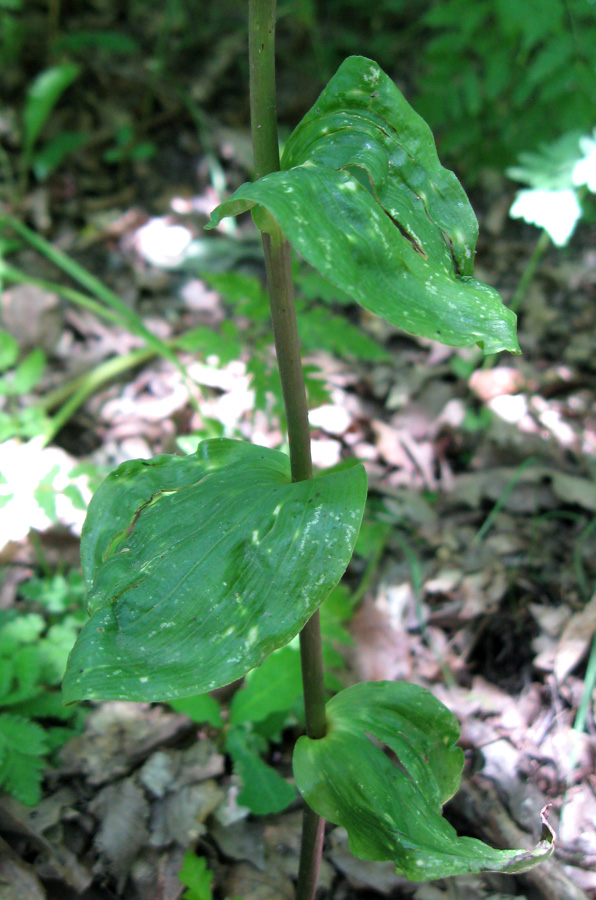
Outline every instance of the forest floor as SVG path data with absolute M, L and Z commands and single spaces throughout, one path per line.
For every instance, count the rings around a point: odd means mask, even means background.
M 327 829 L 320 896 L 425 899 L 519 897 L 570 900 L 596 896 L 596 733 L 592 641 L 596 626 L 596 256 L 593 228 L 580 229 L 567 250 L 548 249 L 522 299 L 519 320 L 520 357 L 501 357 L 485 368 L 477 354 L 415 339 L 352 307 L 319 299 L 316 285 L 303 313 L 307 359 L 327 395 L 311 412 L 314 464 L 326 468 L 353 454 L 363 462 L 369 475 L 369 549 L 354 559 L 345 582 L 360 600 L 349 626 L 354 643 L 346 653 L 345 681 L 405 679 L 430 688 L 461 722 L 467 764 L 461 790 L 445 811 L 458 830 L 499 846 L 530 846 L 539 838 L 541 809 L 548 804 L 558 849 L 549 861 L 521 877 L 484 875 L 419 886 L 395 875 L 392 863 L 367 863 L 350 856 L 342 829 Z M 203 134 L 165 102 L 146 130 L 157 151 L 147 160 L 122 159 L 109 171 L 91 147 L 22 199 L 19 212 L 36 229 L 110 287 L 164 341 L 201 326 L 203 353 L 181 352 L 198 410 L 192 408 L 181 371 L 155 355 L 91 391 L 44 452 L 105 471 L 124 460 L 179 450 L 179 436 L 225 434 L 273 447 L 282 441 L 282 428 L 270 393 L 272 353 L 266 325 L 239 295 L 264 274 L 249 221 L 207 237 L 202 230 L 212 207 L 246 177 L 247 130 L 212 121 L 207 152 Z M 177 874 L 188 847 L 207 857 L 217 896 L 255 900 L 292 900 L 299 851 L 300 803 L 277 815 L 257 817 L 236 803 L 240 784 L 213 731 L 161 705 L 109 703 L 92 706 L 80 734 L 65 743 L 46 775 L 41 802 L 28 808 L 7 795 L 0 797 L 0 898 L 36 900 L 178 900 L 184 889 Z M 50 362 L 30 404 L 72 380 L 144 345 L 142 339 L 33 283 L 6 286 L 2 299 L 3 321 L 24 350 L 42 346 Z M 476 273 L 510 300 L 534 250 L 539 232 L 508 220 L 512 186 L 497 176 L 481 184 L 472 199 L 481 224 Z M 22 604 L 21 587 L 40 567 L 77 567 L 81 513 L 68 507 L 57 526 L 48 519 L 8 523 L 0 604 L 4 610 Z M 330 316 L 345 316 L 377 345 L 379 358 L 363 361 L 349 332 L 343 354 L 327 333 L 317 351 L 317 335 L 333 329 Z M 25 244 L 10 257 L 11 263 L 34 276 L 56 280 L 56 268 Z M 288 727 L 267 757 L 288 777 L 295 728 Z M 237 351 L 226 360 L 221 334 L 232 320 Z M 104 123 L 112 114 L 106 102 L 96 113 Z M 226 280 L 230 272 L 246 276 L 246 283 Z M 36 465 L 33 449 L 20 465 Z M 310 283 L 305 274 L 299 284 L 305 297 Z

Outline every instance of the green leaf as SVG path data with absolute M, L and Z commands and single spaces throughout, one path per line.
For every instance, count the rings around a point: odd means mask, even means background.
M 496 290 L 471 278 L 478 226 L 466 196 L 455 176 L 440 165 L 430 129 L 407 103 L 393 82 L 374 62 L 358 56 L 346 59 L 314 106 L 287 141 L 282 161 L 283 170 L 241 187 L 215 210 L 207 227 L 215 227 L 223 217 L 238 214 L 260 206 L 272 214 L 294 248 L 332 284 L 351 295 L 359 304 L 408 332 L 455 346 L 479 344 L 487 354 L 505 349 L 518 353 L 514 314 L 503 305 Z
M 203 723 L 207 722 L 216 728 L 221 728 L 223 725 L 220 706 L 216 699 L 208 694 L 201 694 L 170 701 L 170 706 L 176 711 L 186 715 L 195 722 L 199 723 Z
M 80 72 L 80 67 L 73 63 L 65 63 L 45 70 L 38 75 L 29 87 L 23 115 L 25 139 L 25 156 L 29 155 L 36 141 L 52 110 L 65 90 L 75 81 Z
M 40 787 L 45 761 L 43 757 L 48 749 L 43 729 L 36 724 L 9 713 L 1 713 L 0 718 L 0 786 L 7 790 L 26 805 L 34 805 L 39 801 L 41 793 Z
M 178 874 L 179 880 L 189 889 L 183 893 L 184 900 L 211 900 L 212 894 L 212 888 L 213 874 L 207 867 L 207 863 L 204 857 L 198 857 L 193 852 L 189 851 L 185 854 L 182 866 Z
M 14 337 L 6 330 L 0 328 L 0 373 L 12 367 L 17 362 L 20 351 L 18 343 Z
M 381 345 L 353 324 L 345 317 L 332 314 L 328 309 L 314 307 L 301 309 L 297 307 L 301 341 L 305 352 L 325 350 L 343 360 L 351 358 L 362 361 L 388 361 L 392 358 Z
M 324 739 L 312 740 L 303 736 L 296 743 L 293 762 L 296 784 L 307 803 L 321 816 L 348 829 L 350 851 L 358 858 L 373 860 L 393 860 L 399 873 L 416 882 L 481 871 L 522 871 L 519 867 L 530 868 L 552 853 L 552 837 L 540 843 L 534 851 L 493 849 L 477 839 L 457 836 L 454 829 L 441 814 L 441 807 L 457 790 L 463 764 L 463 752 L 454 745 L 460 735 L 456 719 L 430 692 L 418 686 L 405 683 L 378 682 L 357 684 L 340 693 L 327 704 L 328 730 Z M 391 759 L 376 742 L 390 748 Z
M 33 162 L 33 170 L 36 177 L 39 181 L 44 181 L 55 171 L 69 154 L 74 153 L 88 142 L 89 136 L 83 132 L 64 131 L 59 133 L 47 143 L 35 156 Z
M 256 722 L 264 720 L 273 713 L 290 710 L 296 700 L 302 693 L 302 684 L 300 654 L 298 648 L 288 646 L 280 649 L 267 658 L 259 668 L 255 669 L 247 675 L 245 684 L 234 696 L 230 709 L 230 724 L 238 724 L 246 722 Z
M 38 383 L 46 367 L 46 357 L 44 351 L 40 348 L 35 348 L 16 367 L 11 385 L 11 393 L 15 395 L 20 395 L 30 392 Z
M 59 38 L 55 46 L 55 52 L 76 52 L 84 50 L 99 50 L 122 55 L 130 55 L 137 54 L 141 51 L 138 42 L 122 32 L 112 31 L 88 31 L 80 30 Z
M 250 736 L 237 726 L 229 731 L 226 743 L 226 749 L 234 761 L 235 769 L 242 779 L 243 787 L 237 798 L 238 805 L 247 806 L 255 815 L 267 815 L 280 812 L 292 803 L 296 798 L 295 788 L 290 784 L 274 769 L 265 763 L 250 745 Z
M 194 455 L 186 457 L 164 456 L 124 463 L 104 481 L 91 502 L 82 537 L 82 565 L 89 592 L 87 604 L 91 619 L 84 625 L 69 660 L 63 687 L 66 703 L 83 698 L 108 699 L 167 700 L 204 692 L 237 679 L 295 636 L 339 580 L 349 562 L 363 512 L 367 479 L 361 465 L 305 482 L 292 483 L 288 458 L 283 453 L 237 441 L 217 439 L 202 442 Z

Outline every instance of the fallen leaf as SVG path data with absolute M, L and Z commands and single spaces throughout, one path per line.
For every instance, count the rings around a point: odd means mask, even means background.
M 593 638 L 596 633 L 596 593 L 581 611 L 571 616 L 564 629 L 555 652 L 553 665 L 555 677 L 559 683 L 563 682 L 584 657 L 590 646 Z
M 294 887 L 290 879 L 277 872 L 273 875 L 267 872 L 261 872 L 247 863 L 239 863 L 230 869 L 224 882 L 223 889 L 226 896 L 231 898 L 240 897 L 244 900 L 294 900 Z
M 122 886 L 128 875 L 132 864 L 137 855 L 146 844 L 148 836 L 148 827 L 149 807 L 143 791 L 132 779 L 127 779 L 122 782 L 113 783 L 102 789 L 90 803 L 89 810 L 99 818 L 100 824 L 95 837 L 96 846 L 107 859 L 109 869 L 115 874 Z

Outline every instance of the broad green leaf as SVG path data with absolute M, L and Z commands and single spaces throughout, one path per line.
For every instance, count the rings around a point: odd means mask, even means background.
M 230 724 L 239 724 L 245 722 L 260 722 L 273 713 L 290 710 L 296 700 L 302 693 L 302 685 L 300 655 L 298 648 L 288 646 L 280 649 L 267 658 L 259 668 L 252 671 L 247 677 L 245 684 L 234 696 L 230 709 Z
M 40 133 L 52 110 L 62 94 L 76 79 L 80 72 L 80 67 L 74 63 L 65 63 L 45 70 L 36 77 L 29 88 L 23 115 L 25 138 L 25 154 L 29 155 Z
M 82 564 L 88 591 L 87 607 L 91 617 L 82 630 L 70 657 L 63 687 L 66 703 L 83 698 L 105 699 L 166 700 L 205 692 L 239 678 L 279 647 L 291 641 L 336 584 L 349 562 L 362 516 L 366 492 L 366 475 L 361 466 L 292 484 L 288 458 L 282 453 L 238 441 L 215 439 L 202 442 L 194 455 L 186 457 L 164 456 L 124 463 L 104 481 L 90 504 L 82 539 Z
M 233 759 L 234 767 L 242 780 L 242 789 L 237 798 L 238 804 L 248 808 L 257 815 L 267 815 L 280 812 L 292 803 L 296 798 L 295 788 L 290 784 L 274 769 L 265 763 L 258 754 L 250 745 L 250 736 L 240 727 L 230 728 L 226 742 L 226 750 Z
M 455 744 L 459 736 L 457 721 L 449 711 L 425 689 L 408 683 L 377 682 L 358 684 L 340 693 L 327 704 L 328 732 L 322 740 L 300 737 L 294 751 L 294 773 L 297 786 L 307 803 L 321 816 L 348 829 L 350 851 L 359 858 L 373 860 L 393 860 L 399 873 L 414 881 L 432 880 L 458 874 L 485 871 L 521 871 L 538 863 L 553 851 L 552 836 L 539 844 L 534 851 L 516 850 L 496 850 L 474 838 L 458 837 L 454 829 L 441 814 L 441 807 L 458 789 L 463 763 L 463 753 Z M 390 749 L 391 759 L 377 742 Z
M 434 339 L 455 346 L 479 344 L 487 354 L 505 349 L 518 353 L 514 313 L 507 309 L 494 289 L 472 278 L 477 223 L 465 194 L 455 176 L 440 165 L 430 129 L 408 104 L 392 81 L 373 61 L 354 56 L 344 62 L 314 106 L 289 138 L 282 159 L 282 169 L 251 184 L 245 184 L 215 210 L 207 227 L 215 227 L 222 218 L 252 209 L 261 221 L 263 209 L 273 216 L 295 249 L 326 279 L 368 309 L 410 333 Z

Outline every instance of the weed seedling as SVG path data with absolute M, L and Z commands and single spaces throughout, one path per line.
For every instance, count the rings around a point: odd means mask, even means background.
M 306 730 L 295 746 L 293 763 L 295 782 L 306 803 L 297 897 L 306 900 L 315 894 L 325 818 L 347 829 L 352 853 L 364 859 L 393 860 L 398 872 L 415 881 L 485 870 L 516 872 L 532 866 L 552 852 L 552 835 L 544 825 L 543 839 L 533 851 L 493 849 L 477 840 L 459 836 L 441 814 L 442 805 L 458 788 L 463 762 L 456 719 L 429 691 L 408 683 L 360 683 L 342 691 L 326 703 L 319 608 L 346 571 L 357 538 L 366 499 L 366 474 L 359 463 L 313 477 L 305 392 L 292 287 L 290 244 L 335 287 L 407 332 L 458 346 L 479 345 L 485 352 L 518 351 L 515 315 L 504 307 L 496 291 L 472 278 L 478 224 L 457 177 L 440 165 L 431 132 L 376 63 L 361 57 L 347 58 L 288 140 L 280 162 L 277 135 L 274 68 L 275 0 L 249 0 L 250 95 L 256 181 L 242 186 L 214 212 L 209 226 L 249 210 L 262 234 L 273 328 L 288 428 L 290 455 L 239 441 L 220 439 L 202 441 L 194 454 L 125 462 L 103 482 L 90 505 L 81 543 L 89 617 L 71 654 L 62 690 L 67 704 L 84 698 L 170 701 L 206 692 L 240 678 L 299 634 Z M 386 745 L 399 760 L 398 767 L 381 747 Z

